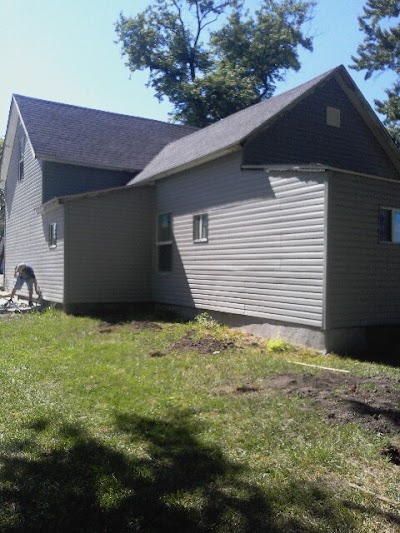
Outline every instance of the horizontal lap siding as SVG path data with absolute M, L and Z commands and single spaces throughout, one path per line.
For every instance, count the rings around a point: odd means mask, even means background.
M 378 234 L 378 224 L 379 208 L 382 206 L 400 209 L 400 184 L 385 181 L 362 178 L 341 174 L 333 174 L 329 187 L 329 229 L 327 285 L 327 327 L 331 328 L 400 323 L 400 245 L 379 243 Z
M 42 215 L 43 227 L 43 231 L 47 233 L 46 237 L 49 238 L 49 225 L 57 223 L 57 246 L 54 248 L 49 248 L 47 242 L 45 250 L 45 260 L 42 265 L 39 283 L 43 290 L 43 282 L 46 288 L 44 291 L 45 298 L 50 301 L 62 303 L 64 298 L 64 210 L 62 205 L 56 209 L 49 213 Z
M 104 169 L 84 167 L 80 166 L 50 162 L 43 162 L 43 169 L 44 180 L 43 191 L 43 204 L 55 197 L 65 196 L 82 193 L 90 191 L 116 187 L 124 185 L 132 178 L 132 174 L 125 172 L 113 171 Z
M 14 282 L 14 267 L 19 262 L 28 262 L 34 269 L 45 299 L 56 302 L 63 302 L 64 249 L 62 208 L 43 217 L 38 211 L 42 204 L 42 169 L 41 164 L 38 160 L 34 159 L 27 141 L 25 146 L 24 173 L 24 180 L 18 181 L 19 143 L 24 134 L 21 126 L 19 126 L 13 147 L 6 187 L 6 261 L 5 282 L 7 289 L 11 289 Z M 48 240 L 49 234 L 48 223 L 57 222 L 58 237 L 57 248 L 50 250 Z M 20 294 L 27 295 L 25 287 Z
M 319 163 L 342 169 L 390 178 L 399 179 L 397 170 L 373 134 L 338 83 L 332 79 L 317 89 L 268 128 L 246 144 L 244 148 L 244 164 L 254 165 Z M 341 120 L 340 128 L 327 125 L 327 106 L 339 109 Z
M 151 300 L 151 276 L 152 246 L 154 217 L 153 212 L 153 190 L 148 188 L 129 188 L 122 190 L 65 202 L 68 243 L 66 262 L 66 303 L 117 302 L 139 302 Z
M 173 178 L 164 180 L 157 185 L 157 213 L 169 212 L 173 213 L 174 253 L 172 273 L 155 273 L 155 300 L 161 303 L 190 306 L 321 327 L 323 307 L 324 238 L 324 182 L 321 176 L 312 175 L 305 179 L 296 177 L 268 177 L 265 172 L 240 171 L 240 156 L 235 155 Z M 207 212 L 209 219 L 209 243 L 193 243 L 193 214 Z

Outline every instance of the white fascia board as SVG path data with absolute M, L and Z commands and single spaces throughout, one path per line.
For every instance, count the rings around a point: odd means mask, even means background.
M 13 101 L 15 105 L 18 112 L 19 119 L 21 123 L 23 129 L 30 148 L 34 158 L 37 158 L 37 156 L 34 149 L 32 144 L 26 127 L 16 99 L 14 95 L 13 96 Z
M 266 172 L 323 172 L 330 169 L 330 167 L 324 165 L 318 164 L 311 164 L 297 165 L 287 164 L 289 165 L 281 164 L 274 164 L 272 165 L 265 164 L 261 165 L 242 165 L 241 168 L 243 170 L 262 170 Z
M 242 165 L 241 170 L 256 170 L 268 172 L 279 172 L 283 173 L 288 172 L 336 172 L 342 174 L 346 174 L 365 178 L 400 184 L 400 180 L 393 179 L 371 174 L 349 170 L 344 168 L 340 168 L 327 165 L 283 165 L 268 165 L 265 164 L 261 165 Z
M 4 188 L 11 158 L 12 150 L 17 129 L 19 118 L 18 111 L 13 100 L 12 100 L 10 108 L 5 138 L 4 141 L 3 152 L 0 169 L 0 187 Z

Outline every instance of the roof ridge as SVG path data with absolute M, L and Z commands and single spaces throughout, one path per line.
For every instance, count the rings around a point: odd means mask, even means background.
M 328 79 L 337 72 L 346 71 L 345 66 L 339 65 L 301 84 L 234 113 L 210 125 L 196 131 L 180 139 L 175 140 L 167 144 L 143 170 L 128 183 L 131 184 L 139 183 L 145 180 L 153 178 L 158 175 L 163 175 L 167 172 L 180 167 L 179 160 L 181 158 L 181 164 L 185 165 L 202 158 L 205 145 L 209 147 L 210 141 L 205 142 L 204 136 L 214 137 L 213 148 L 208 151 L 207 157 L 212 153 L 216 153 L 221 149 L 225 150 L 237 145 L 245 140 L 250 134 L 274 117 L 288 109 L 288 105 L 293 105 L 303 98 L 314 88 Z M 168 152 L 177 151 L 179 147 L 197 139 L 201 148 L 197 154 L 190 155 L 190 147 L 185 146 L 185 150 L 180 151 L 182 155 L 177 158 L 175 153 L 173 158 L 175 166 L 167 165 L 169 169 L 157 168 L 158 164 Z M 245 125 L 248 119 L 255 116 L 258 109 L 271 111 L 269 116 L 264 118 L 256 124 Z M 228 142 L 225 134 L 225 127 L 236 126 L 236 134 Z M 263 117 L 263 113 L 259 113 L 259 117 Z
M 266 102 L 270 102 L 280 98 L 284 98 L 288 96 L 291 92 L 300 92 L 300 95 L 302 95 L 301 87 L 309 86 L 310 88 L 319 83 L 325 78 L 327 78 L 331 75 L 336 71 L 342 68 L 342 65 L 331 69 L 301 84 L 274 95 L 269 98 L 260 101 L 236 112 L 210 125 L 209 127 L 213 126 L 231 117 L 236 116 L 243 113 L 244 114 L 250 109 L 258 106 L 262 107 Z
M 241 114 L 246 114 L 250 109 L 254 109 L 258 106 L 261 107 L 267 103 L 269 104 L 275 100 L 287 97 L 292 92 L 300 92 L 299 97 L 304 95 L 300 88 L 307 86 L 311 89 L 315 85 L 319 84 L 324 79 L 330 77 L 330 75 L 344 67 L 341 65 L 331 69 L 303 83 L 273 96 L 251 105 L 213 123 L 202 128 L 198 128 L 192 133 L 195 134 L 206 130 L 210 130 L 226 121 L 232 117 L 238 116 Z M 171 142 L 170 144 L 179 143 L 182 139 L 182 138 Z M 191 138 L 191 135 L 187 136 Z
M 156 119 L 149 118 L 126 114 L 127 113 L 120 113 L 82 106 L 55 101 L 44 99 L 13 93 L 12 97 L 18 102 L 18 99 L 22 99 L 32 101 L 53 105 L 61 106 L 96 113 L 98 113 L 120 117 L 125 117 L 131 119 L 142 120 L 146 122 L 153 122 L 175 127 L 182 128 L 190 129 L 196 131 L 200 128 L 195 127 L 181 124 L 176 124 Z

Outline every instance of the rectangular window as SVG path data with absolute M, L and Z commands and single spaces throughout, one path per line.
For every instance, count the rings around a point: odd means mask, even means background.
M 18 174 L 18 178 L 20 181 L 23 180 L 24 176 L 24 167 L 25 147 L 25 138 L 21 138 L 19 142 L 19 161 Z
M 400 210 L 391 208 L 380 208 L 379 213 L 379 242 L 385 242 L 400 243 Z
M 193 220 L 193 238 L 194 242 L 208 242 L 208 214 L 200 214 L 198 215 L 194 215 Z
M 158 265 L 158 272 L 168 272 L 172 271 L 172 244 L 173 240 L 172 235 L 172 217 L 171 213 L 165 213 L 158 216 L 157 225 L 157 243 Z
M 341 127 L 341 113 L 340 109 L 328 106 L 326 109 L 326 121 L 328 126 L 339 128 Z
M 53 223 L 49 225 L 49 247 L 51 248 L 55 248 L 57 245 L 57 224 L 55 223 Z

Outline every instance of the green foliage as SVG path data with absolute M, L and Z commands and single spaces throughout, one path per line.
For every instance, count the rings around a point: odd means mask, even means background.
M 386 89 L 387 99 L 383 101 L 375 100 L 376 110 L 386 116 L 384 123 L 395 142 L 400 146 L 400 22 L 400 0 L 367 0 L 363 16 L 359 17 L 359 28 L 365 35 L 363 43 L 357 49 L 358 57 L 352 56 L 354 64 L 350 67 L 359 71 L 366 70 L 365 79 L 369 79 L 374 73 L 391 70 L 398 76 L 392 88 Z
M 315 402 L 268 385 L 268 378 L 294 371 L 282 357 L 269 354 L 249 337 L 247 346 L 205 356 L 190 350 L 166 351 L 194 329 L 202 330 L 201 324 L 162 321 L 154 323 L 155 317 L 104 324 L 103 320 L 69 316 L 52 309 L 46 312 L 1 320 L 0 335 L 3 356 L 0 360 L 1 392 L 0 415 L 0 531 L 139 531 L 248 532 L 252 531 L 297 532 L 368 532 L 395 531 L 399 519 L 388 503 L 349 486 L 349 481 L 392 500 L 399 500 L 398 467 L 385 461 L 378 451 L 389 442 L 388 437 L 363 430 L 355 424 L 343 425 L 325 417 Z M 346 366 L 354 375 L 388 374 L 399 384 L 400 370 L 330 357 L 329 365 Z M 400 446 L 398 434 L 389 439 L 394 446 Z M 165 357 L 151 357 L 158 350 L 164 351 Z M 298 377 L 303 369 L 295 367 Z
M 268 351 L 269 351 L 273 353 L 286 353 L 292 351 L 294 351 L 294 347 L 288 342 L 278 336 L 267 340 L 267 345 Z
M 148 8 L 134 17 L 127 17 L 122 14 L 116 24 L 116 32 L 122 47 L 122 54 L 127 57 L 126 66 L 133 72 L 146 69 L 150 72 L 148 86 L 155 90 L 155 95 L 160 101 L 166 96 L 174 106 L 173 119 L 194 126 L 205 126 L 272 95 L 277 82 L 282 80 L 288 69 L 299 70 L 298 46 L 312 51 L 312 39 L 303 33 L 303 25 L 310 21 L 314 0 L 263 0 L 255 14 L 245 11 L 243 2 L 236 0 L 223 1 L 209 0 L 155 0 Z M 223 21 L 216 22 L 223 14 Z M 211 30 L 213 24 L 217 29 Z
M 209 313 L 205 312 L 204 312 L 194 317 L 194 322 L 198 323 L 199 324 L 209 326 L 218 324 L 217 323 L 217 322 Z

